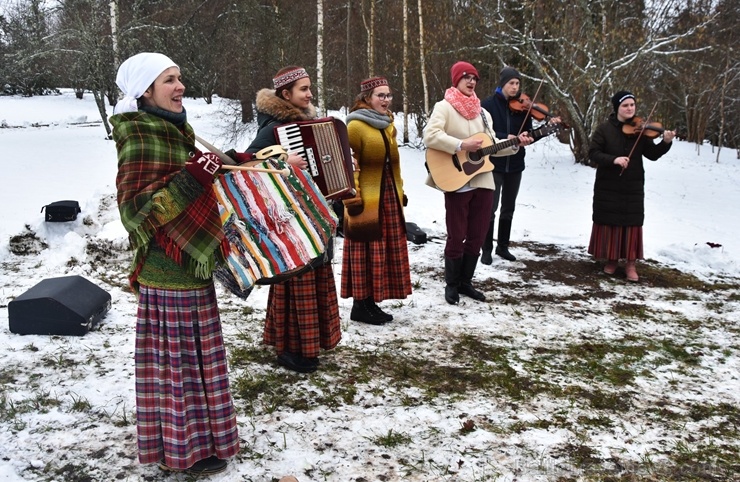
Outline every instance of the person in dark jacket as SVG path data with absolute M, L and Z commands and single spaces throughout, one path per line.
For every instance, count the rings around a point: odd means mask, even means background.
M 662 142 L 656 143 L 645 135 L 627 135 L 623 133 L 623 125 L 630 122 L 635 116 L 636 108 L 635 96 L 630 91 L 619 91 L 611 99 L 614 111 L 605 122 L 598 126 L 591 138 L 589 149 L 589 158 L 596 166 L 593 201 L 593 224 L 588 253 L 599 259 L 607 259 L 604 272 L 611 275 L 616 272 L 619 259 L 626 259 L 625 269 L 627 280 L 635 282 L 640 281 L 636 269 L 636 259 L 643 259 L 643 242 L 642 229 L 644 218 L 644 174 L 643 155 L 654 162 L 670 150 L 675 131 L 664 130 Z
M 501 206 L 498 225 L 497 243 L 495 254 L 509 261 L 515 261 L 516 257 L 509 251 L 510 235 L 517 197 L 525 164 L 525 149 L 521 148 L 514 154 L 507 156 L 490 158 L 494 165 L 493 176 L 496 185 L 488 230 L 482 248 L 481 263 L 488 265 L 492 264 L 494 226 L 497 209 Z M 528 133 L 532 143 L 543 137 L 537 135 L 538 130 L 533 130 L 532 117 L 526 112 L 514 112 L 509 106 L 509 100 L 520 98 L 521 90 L 521 75 L 515 68 L 507 66 L 500 73 L 499 83 L 493 94 L 482 101 L 481 106 L 489 112 L 493 120 L 493 128 L 497 137 L 501 139 L 511 138 L 522 133 Z M 560 123 L 560 117 L 555 117 L 549 122 Z
M 341 339 L 341 333 L 337 291 L 331 262 L 294 278 L 270 286 L 263 343 L 275 346 L 278 364 L 294 371 L 306 373 L 317 370 L 320 349 L 334 349 Z M 316 119 L 316 110 L 312 103 L 311 82 L 305 69 L 293 65 L 280 70 L 273 79 L 274 89 L 263 88 L 257 93 L 256 102 L 258 130 L 255 138 L 247 149 L 247 153 L 255 153 L 266 147 L 279 144 L 274 133 L 274 127 L 292 122 Z M 291 154 L 286 161 L 296 168 L 305 169 L 308 163 L 298 154 Z

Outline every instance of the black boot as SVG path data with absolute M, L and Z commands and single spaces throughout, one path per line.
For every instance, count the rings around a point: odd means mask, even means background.
M 373 309 L 371 299 L 370 298 L 362 300 L 354 300 L 351 312 L 350 319 L 356 321 L 374 325 L 382 325 L 387 321 L 385 316 L 381 313 Z
M 386 322 L 389 322 L 393 320 L 393 316 L 390 314 L 385 312 L 377 305 L 372 297 L 369 297 L 366 302 L 369 306 L 370 309 L 375 312 L 378 313 L 383 316 Z
M 459 301 L 458 289 L 460 284 L 460 280 L 463 258 L 454 259 L 445 257 L 445 279 L 446 283 L 445 290 L 445 300 L 450 304 L 457 304 Z
M 486 299 L 485 295 L 472 287 L 472 280 L 478 261 L 478 256 L 476 256 L 465 254 L 462 260 L 462 268 L 459 288 L 458 289 L 459 293 L 479 301 L 485 301 Z
M 500 218 L 499 222 L 498 231 L 497 245 L 495 253 L 498 256 L 509 261 L 515 261 L 516 257 L 508 251 L 509 244 L 512 221 L 511 219 L 505 220 Z
M 492 263 L 493 241 L 494 221 L 495 220 L 491 220 L 482 249 L 482 252 L 480 260 L 482 264 L 487 265 L 491 265 Z

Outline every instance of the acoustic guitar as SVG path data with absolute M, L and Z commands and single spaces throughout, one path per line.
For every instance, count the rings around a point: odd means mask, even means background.
M 465 140 L 473 140 L 478 139 L 482 140 L 482 147 L 474 152 L 460 151 L 452 155 L 446 152 L 430 148 L 426 152 L 426 163 L 433 180 L 438 187 L 444 191 L 450 192 L 458 190 L 478 174 L 494 170 L 494 165 L 490 160 L 490 156 L 504 149 L 518 145 L 519 139 L 515 138 L 495 143 L 487 133 L 481 131 Z M 559 130 L 559 124 L 548 124 L 532 132 L 532 137 L 537 140 Z

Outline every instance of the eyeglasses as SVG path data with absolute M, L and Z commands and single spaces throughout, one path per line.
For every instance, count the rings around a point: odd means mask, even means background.
M 387 100 L 392 100 L 393 98 L 393 94 L 391 93 L 385 94 L 387 93 L 382 93 L 378 94 L 372 94 L 374 95 L 379 99 L 382 101 Z
M 480 79 L 474 75 L 473 74 L 469 74 L 462 77 L 466 82 L 476 82 Z

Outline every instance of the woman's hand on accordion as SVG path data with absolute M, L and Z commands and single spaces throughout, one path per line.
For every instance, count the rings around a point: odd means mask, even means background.
M 294 153 L 289 155 L 287 161 L 291 166 L 296 167 L 301 169 L 305 169 L 308 167 L 308 163 L 299 155 Z

